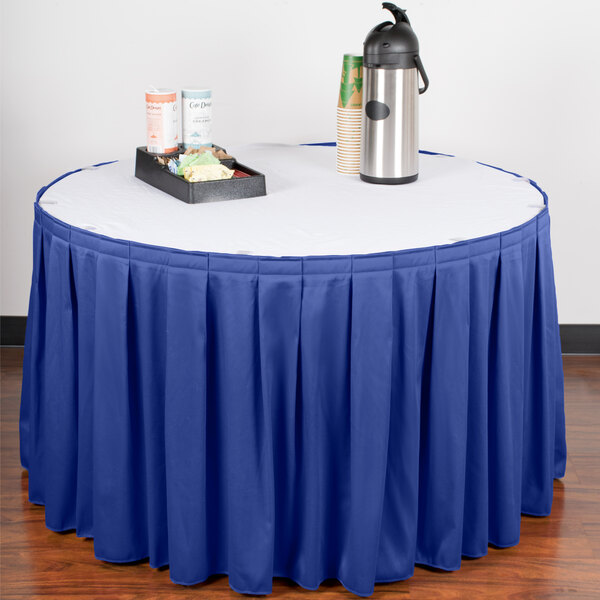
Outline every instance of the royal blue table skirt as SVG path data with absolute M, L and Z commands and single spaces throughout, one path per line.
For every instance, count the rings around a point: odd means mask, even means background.
M 371 595 L 375 583 L 410 578 L 417 563 L 448 570 L 459 569 L 462 556 L 483 557 L 491 544 L 502 547 L 518 544 L 521 514 L 548 515 L 552 506 L 553 478 L 563 476 L 566 458 L 562 369 L 547 207 L 530 221 L 507 232 L 445 246 L 361 256 L 278 258 L 186 252 L 107 238 L 60 222 L 35 204 L 34 265 L 25 350 L 20 428 L 22 465 L 29 471 L 29 501 L 45 505 L 46 526 L 55 531 L 75 530 L 78 536 L 93 537 L 96 558 L 115 563 L 148 558 L 152 568 L 169 564 L 171 580 L 188 586 L 225 572 L 234 591 L 269 594 L 274 576 L 289 577 L 305 588 L 316 589 L 325 578 L 336 578 L 356 595 Z

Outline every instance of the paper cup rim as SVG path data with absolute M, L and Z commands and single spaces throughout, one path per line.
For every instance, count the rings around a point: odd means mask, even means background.
M 145 90 L 145 94 L 152 95 L 161 95 L 176 94 L 177 92 L 175 89 L 171 88 L 155 88 L 157 89 L 149 90 Z

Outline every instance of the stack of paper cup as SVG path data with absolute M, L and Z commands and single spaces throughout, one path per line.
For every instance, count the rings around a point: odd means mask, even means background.
M 337 172 L 345 174 L 358 174 L 360 166 L 361 125 L 362 99 L 362 79 L 363 57 L 352 54 L 345 54 L 344 56 L 339 98 L 337 110 Z

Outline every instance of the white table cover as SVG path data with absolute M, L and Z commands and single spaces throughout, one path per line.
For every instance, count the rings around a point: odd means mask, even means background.
M 48 189 L 41 199 L 44 210 L 66 223 L 114 238 L 186 250 L 276 256 L 363 254 L 447 244 L 500 232 L 522 224 L 538 214 L 545 207 L 542 195 L 528 180 L 462 158 L 421 154 L 419 181 L 406 185 L 391 186 L 368 184 L 353 176 L 335 173 L 335 147 L 256 144 L 228 149 L 240 162 L 265 173 L 268 195 L 263 197 L 203 204 L 189 205 L 135 178 L 133 158 L 81 171 L 63 179 Z

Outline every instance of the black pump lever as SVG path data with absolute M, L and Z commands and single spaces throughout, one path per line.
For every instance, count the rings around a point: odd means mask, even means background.
M 382 5 L 383 9 L 389 10 L 393 15 L 395 19 L 396 23 L 405 22 L 410 26 L 410 22 L 406 14 L 406 10 L 400 8 L 394 4 L 389 2 L 384 2 Z

